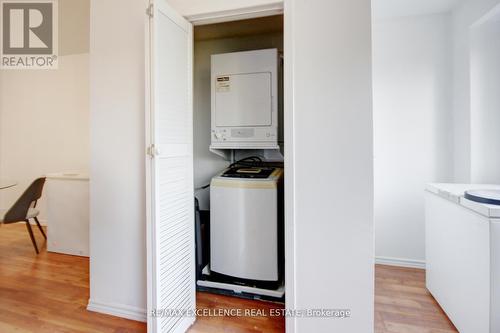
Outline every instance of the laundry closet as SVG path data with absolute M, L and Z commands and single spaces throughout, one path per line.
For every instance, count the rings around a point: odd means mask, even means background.
M 284 196 L 283 185 L 286 172 L 284 168 L 283 113 L 283 15 L 277 15 L 253 19 L 194 26 L 193 66 L 193 160 L 195 205 L 196 277 L 198 290 L 251 298 L 284 301 Z

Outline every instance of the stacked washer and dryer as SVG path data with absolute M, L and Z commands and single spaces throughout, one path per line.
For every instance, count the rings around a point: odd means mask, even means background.
M 210 150 L 232 162 L 228 168 L 222 171 L 212 179 L 210 186 L 210 264 L 204 269 L 202 277 L 198 281 L 198 286 L 208 288 L 246 294 L 279 298 L 284 296 L 284 283 L 283 279 L 284 255 L 283 182 L 284 172 L 280 147 L 279 113 L 280 58 L 277 49 L 260 50 L 211 55 L 211 141 Z M 281 156 L 281 161 L 266 161 L 266 156 Z M 235 162 L 236 156 L 242 156 L 241 160 Z

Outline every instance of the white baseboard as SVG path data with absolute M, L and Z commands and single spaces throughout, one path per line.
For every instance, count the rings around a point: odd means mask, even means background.
M 376 264 L 392 266 L 410 268 L 424 269 L 426 268 L 425 263 L 426 262 L 422 260 L 404 259 L 400 258 L 382 257 L 377 257 L 376 256 L 375 261 Z
M 89 299 L 87 310 L 90 311 L 97 312 L 114 316 L 133 320 L 137 321 L 146 322 L 147 320 L 146 310 L 139 308 L 127 305 L 113 303 L 109 303 L 101 302 Z

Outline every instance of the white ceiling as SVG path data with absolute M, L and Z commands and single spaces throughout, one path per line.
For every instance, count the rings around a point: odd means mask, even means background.
M 380 19 L 429 14 L 442 13 L 452 10 L 461 0 L 372 0 L 372 7 L 373 17 L 375 20 Z

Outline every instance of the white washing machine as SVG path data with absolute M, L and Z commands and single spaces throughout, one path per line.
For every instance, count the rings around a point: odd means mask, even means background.
M 211 272 L 241 279 L 268 282 L 278 282 L 280 278 L 280 263 L 282 255 L 280 238 L 282 233 L 282 200 L 283 168 L 232 167 L 211 180 L 210 202 L 210 245 L 211 249 L 210 268 Z

